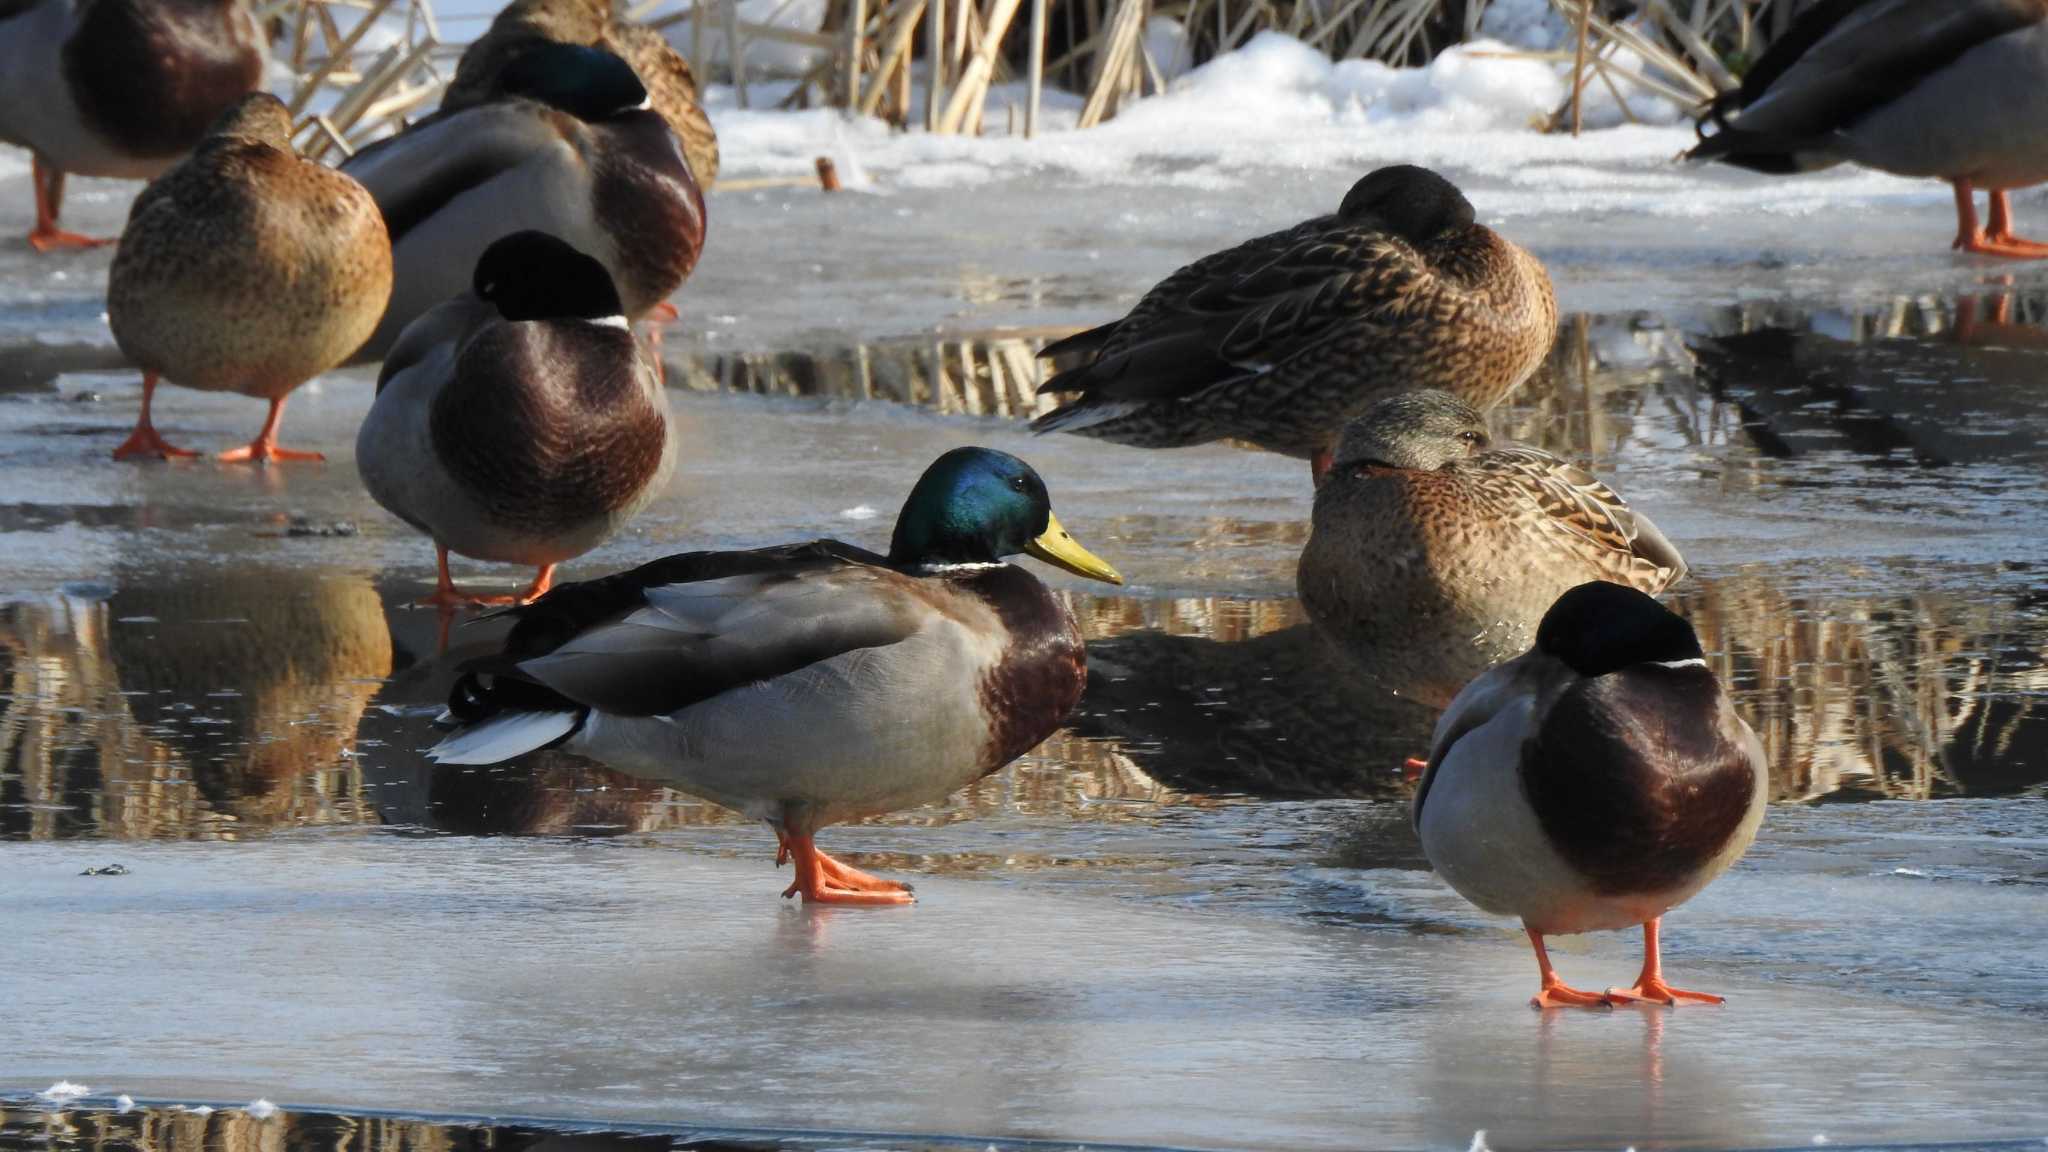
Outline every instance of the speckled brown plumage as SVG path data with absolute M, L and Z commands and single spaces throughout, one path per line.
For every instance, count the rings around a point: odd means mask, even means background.
M 374 330 L 393 283 L 390 248 L 381 217 L 369 194 L 349 177 L 299 157 L 290 149 L 290 117 L 275 97 L 252 93 L 221 119 L 197 151 L 138 196 L 109 274 L 108 319 L 117 341 L 132 363 L 183 386 L 275 399 L 343 361 Z
M 1391 690 L 1441 708 L 1472 676 L 1527 649 L 1545 612 L 1563 591 L 1599 578 L 1656 595 L 1685 574 L 1684 560 L 1649 520 L 1630 510 L 1617 494 L 1584 470 L 1536 449 L 1514 445 L 1486 451 L 1482 438 L 1470 454 L 1428 467 L 1404 467 L 1353 457 L 1349 433 L 1331 475 L 1316 495 L 1312 534 L 1298 565 L 1297 588 L 1309 615 L 1367 674 Z
M 243 0 L 90 0 L 82 5 L 76 29 L 62 49 L 62 69 L 80 112 L 90 128 L 123 152 L 146 157 L 171 157 L 191 149 L 223 111 L 262 84 L 265 59 L 260 35 Z
M 1033 422 L 1033 431 L 1063 430 L 1141 447 L 1176 447 L 1230 437 L 1303 459 L 1328 449 L 1345 421 L 1389 391 L 1438 387 L 1483 410 L 1499 401 L 1538 368 L 1555 335 L 1556 305 L 1548 277 L 1535 257 L 1470 218 L 1470 205 L 1446 182 L 1420 169 L 1383 169 L 1358 182 L 1336 215 L 1320 217 L 1197 260 L 1160 282 L 1122 319 L 1047 347 L 1044 355 L 1088 354 L 1089 360 L 1052 378 L 1040 391 L 1081 395 Z M 1381 185 L 1404 179 L 1423 184 L 1430 208 L 1409 220 L 1373 200 Z
M 540 39 L 604 48 L 627 60 L 648 90 L 652 106 L 680 140 L 692 173 L 700 185 L 710 186 L 719 171 L 719 152 L 715 132 L 699 101 L 698 86 L 686 62 L 657 30 L 615 19 L 606 0 L 517 0 L 499 13 L 489 30 L 465 49 L 454 78 L 443 97 L 442 109 L 454 110 L 491 100 L 496 75 L 525 45 Z

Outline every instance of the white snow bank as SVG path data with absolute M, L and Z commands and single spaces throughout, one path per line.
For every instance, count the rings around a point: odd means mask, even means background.
M 1023 124 L 1023 85 L 997 85 L 990 96 L 981 137 L 896 133 L 878 119 L 846 117 L 835 111 L 767 112 L 788 86 L 752 85 L 753 112 L 736 108 L 731 89 L 713 85 L 706 100 L 720 135 L 724 172 L 733 178 L 808 175 L 817 155 L 833 156 L 847 185 L 878 190 L 961 187 L 1023 180 L 1225 191 L 1272 186 L 1280 171 L 1364 173 L 1386 163 L 1416 163 L 1444 171 L 1466 188 L 1489 220 L 1534 213 L 1618 210 L 1691 218 L 1741 211 L 1800 215 L 1857 203 L 1940 198 L 1942 187 L 1845 167 L 1817 177 L 1781 180 L 1673 163 L 1695 138 L 1680 109 L 1636 89 L 1624 89 L 1632 112 L 1653 124 L 1624 124 L 1604 83 L 1589 85 L 1585 112 L 1590 130 L 1578 138 L 1535 131 L 1569 92 L 1569 65 L 1530 56 L 1497 41 L 1480 41 L 1451 49 L 1423 68 L 1397 69 L 1361 59 L 1336 62 L 1297 40 L 1271 31 L 1171 82 L 1167 93 L 1128 104 L 1116 118 L 1087 131 L 1075 131 L 1081 97 L 1048 89 L 1037 140 L 1009 134 L 1009 123 Z

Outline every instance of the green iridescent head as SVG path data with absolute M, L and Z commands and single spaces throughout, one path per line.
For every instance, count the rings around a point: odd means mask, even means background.
M 1054 517 L 1044 482 L 1026 462 L 1005 452 L 968 446 L 945 453 L 928 467 L 906 500 L 897 519 L 890 551 L 891 562 L 905 567 L 971 563 L 994 563 L 1020 552 L 1084 577 L 1121 584 L 1117 571 L 1076 543 Z

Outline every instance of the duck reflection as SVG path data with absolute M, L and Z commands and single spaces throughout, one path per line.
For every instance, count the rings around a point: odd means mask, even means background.
M 360 774 L 351 756 L 358 720 L 392 662 L 381 602 L 365 577 L 348 573 L 243 567 L 172 572 L 120 571 L 110 598 L 59 597 L 10 605 L 0 626 L 0 650 L 10 688 L 0 723 L 0 834 L 31 839 L 90 833 L 118 837 L 227 837 L 284 824 L 355 822 L 362 818 Z

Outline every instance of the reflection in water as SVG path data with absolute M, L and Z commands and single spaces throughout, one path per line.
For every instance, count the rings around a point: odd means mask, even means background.
M 818 1147 L 817 1136 L 784 1137 L 769 1133 L 709 1137 L 688 1128 L 610 1132 L 582 1126 L 569 1130 L 469 1119 L 427 1120 L 386 1116 L 271 1110 L 260 1116 L 241 1109 L 160 1105 L 117 1110 L 98 1108 L 0 1107 L 0 1152 L 430 1152 L 665 1152 L 684 1145 L 699 1152 L 757 1152 Z M 854 1151 L 892 1149 L 901 1152 L 929 1152 L 960 1146 L 954 1142 L 929 1143 L 914 1138 L 833 1137 L 829 1146 Z M 974 1147 L 1001 1150 L 1005 1145 L 977 1140 Z
M 285 824 L 361 822 L 361 770 L 350 754 L 362 712 L 392 663 L 381 601 L 365 578 L 287 569 L 240 568 L 144 577 L 124 572 L 119 590 L 107 601 L 69 596 L 10 604 L 0 611 L 0 670 L 8 689 L 0 703 L 0 832 L 14 839 L 98 834 L 125 837 L 226 837 Z
M 1856 317 L 1793 316 L 1749 304 L 1718 319 L 1713 336 L 1686 336 L 1641 320 L 1573 318 L 1547 367 L 1492 417 L 1498 432 L 1598 466 L 1624 456 L 1635 482 L 1696 491 L 1713 484 L 1753 508 L 1757 491 L 1821 488 L 1919 532 L 1963 509 L 1983 525 L 1987 559 L 1815 563 L 1800 532 L 1744 546 L 1755 561 L 1694 576 L 1675 593 L 1770 752 L 1776 799 L 2005 795 L 2048 782 L 2048 599 L 2028 590 L 2030 523 L 2043 510 L 2039 333 L 2048 297 L 1955 303 L 1904 302 Z M 432 614 L 383 610 L 412 590 L 374 587 L 359 575 L 284 569 L 152 572 L 140 562 L 116 573 L 112 597 L 61 595 L 0 605 L 0 836 L 216 837 L 311 823 L 374 822 L 472 834 L 648 832 L 739 818 L 658 786 L 549 752 L 500 768 L 436 769 L 419 754 L 457 662 L 495 647 L 503 622 L 458 630 L 455 651 L 435 657 Z M 887 823 L 1025 822 L 1040 859 L 1060 858 L 1063 830 L 1162 820 L 1168 811 L 1249 796 L 1395 798 L 1405 793 L 1393 766 L 1426 750 L 1432 716 L 1364 688 L 1309 630 L 1291 599 L 1072 597 L 1090 643 L 1091 683 L 1071 726 L 1021 761 L 940 804 L 884 818 Z M 773 359 L 775 372 L 721 368 L 727 387 L 886 398 L 956 410 L 1028 415 L 1040 333 Z M 1188 587 L 1227 584 L 1202 566 L 1240 546 L 1294 552 L 1306 534 L 1302 519 L 1252 523 L 1136 509 L 1120 526 L 1137 545 L 1190 541 Z M 958 858 L 955 869 L 1018 865 L 1016 848 Z M 1814 504 L 1785 500 L 1779 516 L 1805 517 Z

